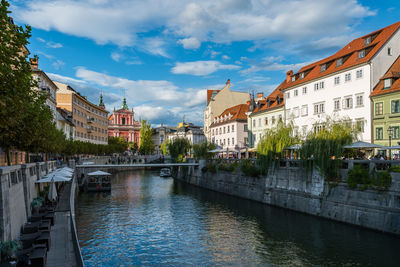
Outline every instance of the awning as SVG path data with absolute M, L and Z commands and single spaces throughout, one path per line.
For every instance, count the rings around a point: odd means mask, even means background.
M 379 145 L 361 141 L 357 141 L 349 145 L 343 146 L 343 148 L 352 149 L 370 149 L 379 148 L 384 149 L 387 147 Z
M 88 176 L 105 176 L 110 175 L 112 174 L 102 171 L 96 171 L 94 172 L 88 173 Z

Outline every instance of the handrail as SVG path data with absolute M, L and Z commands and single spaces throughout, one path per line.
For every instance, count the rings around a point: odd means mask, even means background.
M 71 226 L 72 240 L 74 248 L 76 259 L 78 266 L 85 267 L 79 243 L 78 238 L 76 227 L 75 214 L 75 197 L 76 183 L 76 179 L 75 175 L 74 175 L 71 186 L 70 195 L 70 214 Z

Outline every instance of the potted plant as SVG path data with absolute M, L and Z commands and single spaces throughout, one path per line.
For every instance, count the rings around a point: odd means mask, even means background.
M 43 202 L 43 198 L 39 197 L 35 198 L 34 198 L 31 204 L 32 210 L 32 214 L 36 214 L 39 213 L 39 208 L 42 206 Z
M 21 246 L 19 242 L 14 240 L 10 240 L 10 241 L 1 242 L 0 244 L 1 260 L 2 263 L 10 263 L 10 261 L 12 261 L 16 259 L 16 253 L 18 249 L 20 249 Z

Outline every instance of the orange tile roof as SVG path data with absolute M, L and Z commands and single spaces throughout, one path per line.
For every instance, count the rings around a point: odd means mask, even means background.
M 253 112 L 252 115 L 256 113 L 271 110 L 285 106 L 284 105 L 284 97 L 282 91 L 283 87 L 284 89 L 287 84 L 285 79 L 274 91 L 263 100 L 259 101 L 259 104 Z M 281 101 L 278 105 L 277 97 L 279 97 Z M 267 104 L 269 99 L 270 105 Z
M 217 93 L 221 91 L 222 90 L 212 90 L 208 89 L 207 92 L 207 105 L 208 105 L 211 99 L 213 93 L 216 92 L 217 92 Z
M 245 113 L 248 111 L 248 104 L 241 104 L 228 108 L 222 112 L 219 116 L 218 116 L 214 118 L 218 118 L 222 116 L 227 116 L 230 114 L 232 115 L 231 119 L 224 120 L 223 122 L 215 123 L 213 122 L 210 127 L 211 127 L 234 121 L 241 120 L 247 121 L 247 117 Z
M 356 39 L 352 41 L 333 55 L 308 65 L 300 69 L 294 76 L 296 76 L 296 80 L 292 83 L 291 78 L 284 89 L 287 89 L 315 79 L 323 77 L 336 72 L 342 70 L 364 63 L 369 62 L 372 58 L 382 47 L 389 39 L 400 27 L 400 21 L 391 25 Z M 366 55 L 362 58 L 358 58 L 358 52 L 364 50 Z M 343 62 L 341 66 L 336 66 L 336 59 L 342 58 Z M 326 70 L 321 73 L 320 66 L 326 63 Z M 364 44 L 364 40 L 368 37 L 372 37 L 369 44 Z M 300 73 L 304 72 L 305 74 L 304 78 L 300 79 Z
M 371 97 L 380 95 L 384 95 L 390 93 L 396 92 L 400 92 L 400 75 L 399 77 L 400 71 L 400 55 L 386 73 L 380 80 L 370 95 Z M 384 90 L 384 79 L 386 79 L 387 78 L 392 78 L 392 84 L 390 88 L 385 88 Z

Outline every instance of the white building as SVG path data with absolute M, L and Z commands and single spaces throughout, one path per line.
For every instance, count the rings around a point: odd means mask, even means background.
M 247 123 L 247 118 L 246 113 L 248 110 L 248 104 L 241 104 L 229 108 L 223 111 L 219 116 L 215 117 L 213 122 L 210 127 L 212 144 L 213 143 L 225 149 L 227 148 L 232 151 L 233 150 L 237 150 L 245 147 L 248 142 Z
M 75 128 L 73 123 L 72 114 L 68 111 L 64 109 L 58 108 L 57 109 L 57 120 L 56 125 L 57 129 L 62 131 L 65 135 L 67 140 L 74 140 L 74 136 Z
M 206 142 L 206 138 L 203 131 L 203 128 L 199 126 L 196 126 L 190 123 L 180 123 L 178 127 L 175 131 L 168 133 L 168 140 L 172 141 L 173 140 L 177 138 L 184 138 L 188 139 L 191 144 L 200 144 Z
M 295 74 L 291 71 L 287 72 L 286 80 L 284 84 L 286 117 L 286 122 L 293 121 L 297 133 L 304 135 L 311 130 L 318 130 L 318 123 L 324 121 L 328 115 L 335 119 L 348 119 L 351 123 L 359 125 L 362 130 L 360 140 L 371 142 L 371 131 L 372 127 L 370 93 L 379 80 L 393 63 L 400 53 L 400 34 L 399 30 L 400 22 L 392 25 L 359 38 L 352 41 L 343 48 L 333 55 L 304 67 Z
M 284 121 L 284 114 L 285 116 L 284 107 L 284 100 L 282 90 L 283 85 L 285 85 L 285 82 L 279 86 L 268 96 L 264 98 L 261 94 L 257 94 L 257 97 L 254 101 L 253 98 L 249 106 L 249 111 L 247 114 L 248 118 L 249 142 L 248 147 L 257 147 L 258 142 L 263 136 L 266 130 L 271 128 L 276 127 L 279 121 Z
M 38 68 L 38 58 L 31 58 L 30 61 L 33 73 L 33 78 L 37 81 L 38 85 L 38 90 L 43 93 L 46 93 L 48 96 L 46 100 L 46 104 L 50 109 L 52 113 L 53 117 L 53 121 L 57 121 L 57 113 L 56 106 L 57 108 L 56 96 L 56 92 L 58 88 L 54 82 L 47 76 L 45 72 Z
M 240 104 L 245 104 L 249 99 L 249 94 L 244 92 L 236 92 L 230 90 L 230 80 L 228 80 L 225 87 L 220 90 L 207 90 L 207 106 L 204 112 L 204 133 L 206 136 L 208 141 L 211 142 L 211 134 L 210 127 L 213 122 L 214 118 L 220 114 L 226 109 Z

